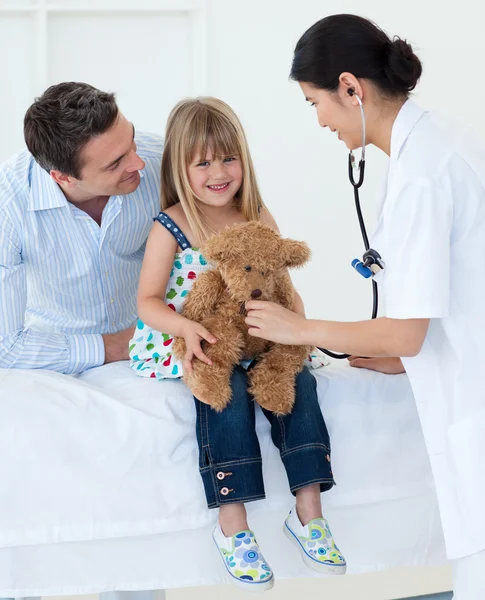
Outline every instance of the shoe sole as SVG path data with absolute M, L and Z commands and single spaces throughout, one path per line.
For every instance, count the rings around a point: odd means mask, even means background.
M 308 556 L 301 543 L 285 522 L 283 529 L 285 536 L 297 547 L 304 562 L 309 568 L 317 572 L 329 575 L 344 575 L 346 572 L 346 565 L 332 566 L 321 563 Z
M 219 555 L 223 561 L 226 572 L 230 579 L 231 584 L 240 589 L 247 592 L 253 593 L 257 593 L 267 591 L 273 588 L 274 584 L 274 574 L 270 579 L 263 582 L 245 582 L 239 579 L 232 574 L 226 564 L 225 558 L 221 552 L 218 545 L 215 540 L 213 536 L 212 536 Z

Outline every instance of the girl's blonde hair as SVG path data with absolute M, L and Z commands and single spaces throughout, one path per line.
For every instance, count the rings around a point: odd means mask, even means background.
M 205 220 L 196 195 L 190 186 L 187 169 L 189 163 L 194 160 L 195 153 L 200 153 L 200 159 L 204 159 L 209 148 L 215 158 L 221 159 L 232 156 L 237 156 L 241 162 L 243 175 L 242 184 L 235 197 L 239 210 L 248 221 L 259 220 L 259 214 L 264 205 L 258 187 L 253 165 L 244 131 L 238 118 L 231 108 L 221 100 L 211 97 L 200 97 L 181 100 L 173 109 L 168 120 L 161 169 L 161 206 L 163 210 L 180 202 L 192 230 L 199 242 L 203 242 L 214 233 Z

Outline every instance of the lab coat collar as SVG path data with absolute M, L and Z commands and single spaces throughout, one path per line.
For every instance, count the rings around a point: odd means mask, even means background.
M 401 108 L 401 109 L 396 118 L 392 128 L 391 137 L 391 144 L 390 155 L 391 161 L 397 160 L 404 146 L 407 139 L 414 127 L 426 111 L 423 109 L 412 100 L 408 99 Z

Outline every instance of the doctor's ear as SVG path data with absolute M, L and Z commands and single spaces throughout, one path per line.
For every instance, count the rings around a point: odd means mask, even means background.
M 361 85 L 359 81 L 352 73 L 345 72 L 340 75 L 339 80 L 339 85 L 342 101 L 346 103 L 351 103 L 352 105 L 359 106 L 356 96 L 360 97 L 362 100 L 363 94 L 363 90 Z

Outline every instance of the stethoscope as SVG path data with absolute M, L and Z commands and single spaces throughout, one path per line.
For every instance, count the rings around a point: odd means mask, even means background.
M 348 165 L 348 173 L 350 182 L 353 187 L 356 210 L 363 239 L 365 250 L 362 260 L 354 259 L 351 264 L 356 270 L 360 274 L 365 278 L 372 278 L 373 301 L 372 319 L 377 318 L 378 308 L 378 292 L 377 283 L 373 279 L 376 274 L 384 268 L 384 263 L 378 252 L 370 248 L 367 234 L 360 204 L 359 189 L 364 182 L 365 168 L 366 128 L 366 122 L 363 104 L 361 98 L 356 94 L 354 89 L 350 88 L 346 92 L 351 96 L 355 96 L 359 104 L 362 122 L 362 142 L 361 159 L 357 165 L 352 149 L 349 154 Z M 351 355 L 345 354 L 337 354 L 322 348 L 318 349 L 334 359 L 345 359 Z M 358 178 L 356 182 L 354 175 L 354 170 L 358 170 Z

